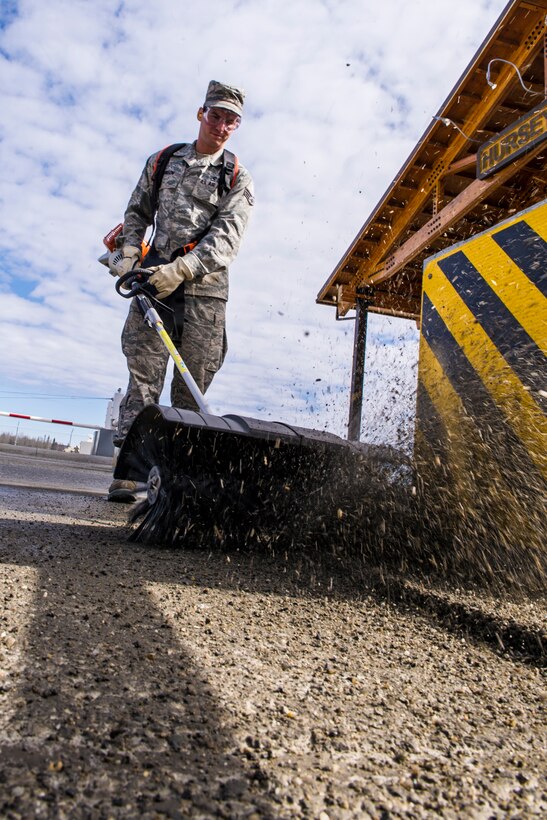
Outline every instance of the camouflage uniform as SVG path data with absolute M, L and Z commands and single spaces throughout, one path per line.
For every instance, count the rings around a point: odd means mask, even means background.
M 196 247 L 183 258 L 194 275 L 194 281 L 184 283 L 184 328 L 170 326 L 166 315 L 161 315 L 177 348 L 203 393 L 222 364 L 226 353 L 225 312 L 228 295 L 228 266 L 237 254 L 253 203 L 253 183 L 249 172 L 240 164 L 235 184 L 227 194 L 219 197 L 218 188 L 222 165 L 222 151 L 211 155 L 197 154 L 194 143 L 185 145 L 172 156 L 164 173 L 159 195 L 154 246 L 158 259 L 153 264 L 168 262 L 175 250 L 205 234 Z M 136 305 L 132 303 L 122 334 L 122 348 L 127 360 L 130 377 L 127 393 L 121 405 L 118 431 L 120 438 L 125 435 L 135 417 L 146 404 L 159 402 L 169 356 L 156 332 L 145 324 Z M 118 244 L 139 247 L 153 216 L 151 205 L 152 173 L 157 153 L 148 159 L 124 215 L 123 233 L 118 239 Z M 196 405 L 178 372 L 175 368 L 170 398 L 174 406 L 195 409 Z M 165 302 L 176 296 L 178 289 Z

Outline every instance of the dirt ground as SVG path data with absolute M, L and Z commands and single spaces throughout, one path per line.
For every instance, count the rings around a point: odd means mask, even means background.
M 521 818 L 545 816 L 547 809 L 544 663 L 545 603 L 538 600 L 501 601 L 482 594 L 428 587 L 404 578 L 381 578 L 362 569 L 294 550 L 271 555 L 159 549 L 128 543 L 124 526 L 127 509 L 92 496 L 0 487 L 0 816 L 10 818 L 224 817 L 229 818 Z

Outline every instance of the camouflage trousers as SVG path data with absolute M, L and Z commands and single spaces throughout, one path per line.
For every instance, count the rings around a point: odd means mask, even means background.
M 137 415 L 146 405 L 159 403 L 170 357 L 157 332 L 145 323 L 136 303 L 133 299 L 122 333 L 122 350 L 126 358 L 130 376 L 126 394 L 120 405 L 118 428 L 118 437 L 123 438 Z M 176 347 L 202 393 L 206 391 L 223 362 L 227 351 L 225 324 L 226 301 L 217 298 L 201 296 L 187 296 L 185 300 L 183 329 L 180 339 L 173 338 Z M 174 365 L 171 387 L 171 403 L 173 407 L 195 410 L 197 405 L 178 371 Z

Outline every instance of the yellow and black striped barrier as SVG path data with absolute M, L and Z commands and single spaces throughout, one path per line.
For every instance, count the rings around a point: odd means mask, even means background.
M 521 539 L 547 542 L 546 518 L 547 444 L 547 200 L 425 261 L 424 270 L 416 433 L 416 456 L 425 487 L 425 495 L 446 506 L 458 519 L 471 519 L 509 540 Z

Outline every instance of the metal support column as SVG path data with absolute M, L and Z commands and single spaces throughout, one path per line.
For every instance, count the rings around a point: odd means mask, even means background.
M 363 385 L 365 366 L 366 342 L 368 311 L 369 302 L 365 299 L 358 296 L 356 303 L 356 313 L 354 339 L 352 374 L 348 428 L 347 440 L 359 442 L 362 416 L 363 392 Z

